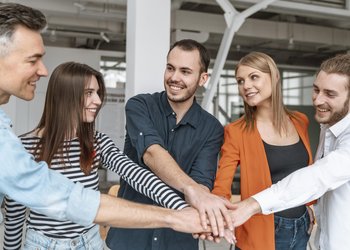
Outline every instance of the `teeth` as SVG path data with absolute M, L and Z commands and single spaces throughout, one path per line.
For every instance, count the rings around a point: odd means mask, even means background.
M 250 97 L 256 95 L 256 93 L 249 93 L 245 95 L 248 97 Z
M 180 87 L 174 86 L 173 85 L 169 87 L 172 89 L 177 90 L 181 90 L 181 88 Z
M 98 109 L 91 108 L 87 108 L 88 111 L 95 113 L 97 110 Z
M 322 109 L 318 108 L 318 111 L 323 112 L 327 112 L 329 110 L 325 109 Z

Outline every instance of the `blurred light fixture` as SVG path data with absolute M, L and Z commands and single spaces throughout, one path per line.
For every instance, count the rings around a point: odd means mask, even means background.
M 49 39 L 51 42 L 56 42 L 57 40 L 56 30 L 54 29 L 53 28 L 50 32 Z
M 103 32 L 100 32 L 100 35 L 103 40 L 108 43 L 110 42 L 110 40 L 107 35 Z
M 77 7 L 81 10 L 85 10 L 86 9 L 85 5 L 82 4 L 78 2 L 74 2 L 73 5 Z
M 294 38 L 292 37 L 290 37 L 288 41 L 288 49 L 294 49 L 295 45 L 294 42 Z

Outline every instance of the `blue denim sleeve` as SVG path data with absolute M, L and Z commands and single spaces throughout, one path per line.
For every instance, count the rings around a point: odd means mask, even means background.
M 155 127 L 152 120 L 150 112 L 153 110 L 145 100 L 139 96 L 135 96 L 128 101 L 125 108 L 126 114 L 127 133 L 130 138 L 132 146 L 136 149 L 139 162 L 142 162 L 142 158 L 145 151 L 150 145 L 158 144 L 164 147 L 164 142 Z
M 43 162 L 36 162 L 33 157 L 25 150 L 20 141 L 11 130 L 10 126 L 4 123 L 0 114 L 0 184 L 0 195 L 2 199 L 5 194 L 18 202 L 38 212 L 59 220 L 70 220 L 76 223 L 86 226 L 90 225 L 96 216 L 99 205 L 100 197 L 100 193 L 89 189 L 84 189 L 80 183 L 75 184 L 64 176 L 52 170 Z

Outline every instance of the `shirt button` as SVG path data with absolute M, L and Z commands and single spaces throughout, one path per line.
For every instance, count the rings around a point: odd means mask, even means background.
M 174 129 L 171 129 L 171 132 L 174 132 Z
M 171 113 L 173 114 L 171 115 L 176 116 L 176 113 L 174 112 Z
M 141 132 L 138 134 L 141 136 L 144 134 Z
M 154 237 L 154 241 L 157 241 L 157 237 Z

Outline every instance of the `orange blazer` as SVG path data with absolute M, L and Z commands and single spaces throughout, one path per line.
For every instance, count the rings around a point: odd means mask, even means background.
M 262 140 L 256 126 L 251 130 L 245 129 L 245 121 L 243 117 L 234 122 L 225 126 L 224 141 L 221 151 L 221 156 L 213 191 L 214 194 L 230 199 L 232 182 L 237 166 L 240 165 L 240 178 L 241 199 L 243 200 L 271 186 L 272 184 L 268 163 Z M 238 241 L 237 246 L 243 250 L 275 250 L 274 229 L 274 218 L 273 214 L 267 215 L 257 214 L 235 230 L 236 236 Z M 307 129 L 309 122 L 307 116 L 299 112 L 293 112 L 294 116 L 290 117 L 299 135 L 307 150 L 309 157 L 309 164 L 312 164 L 312 156 Z

